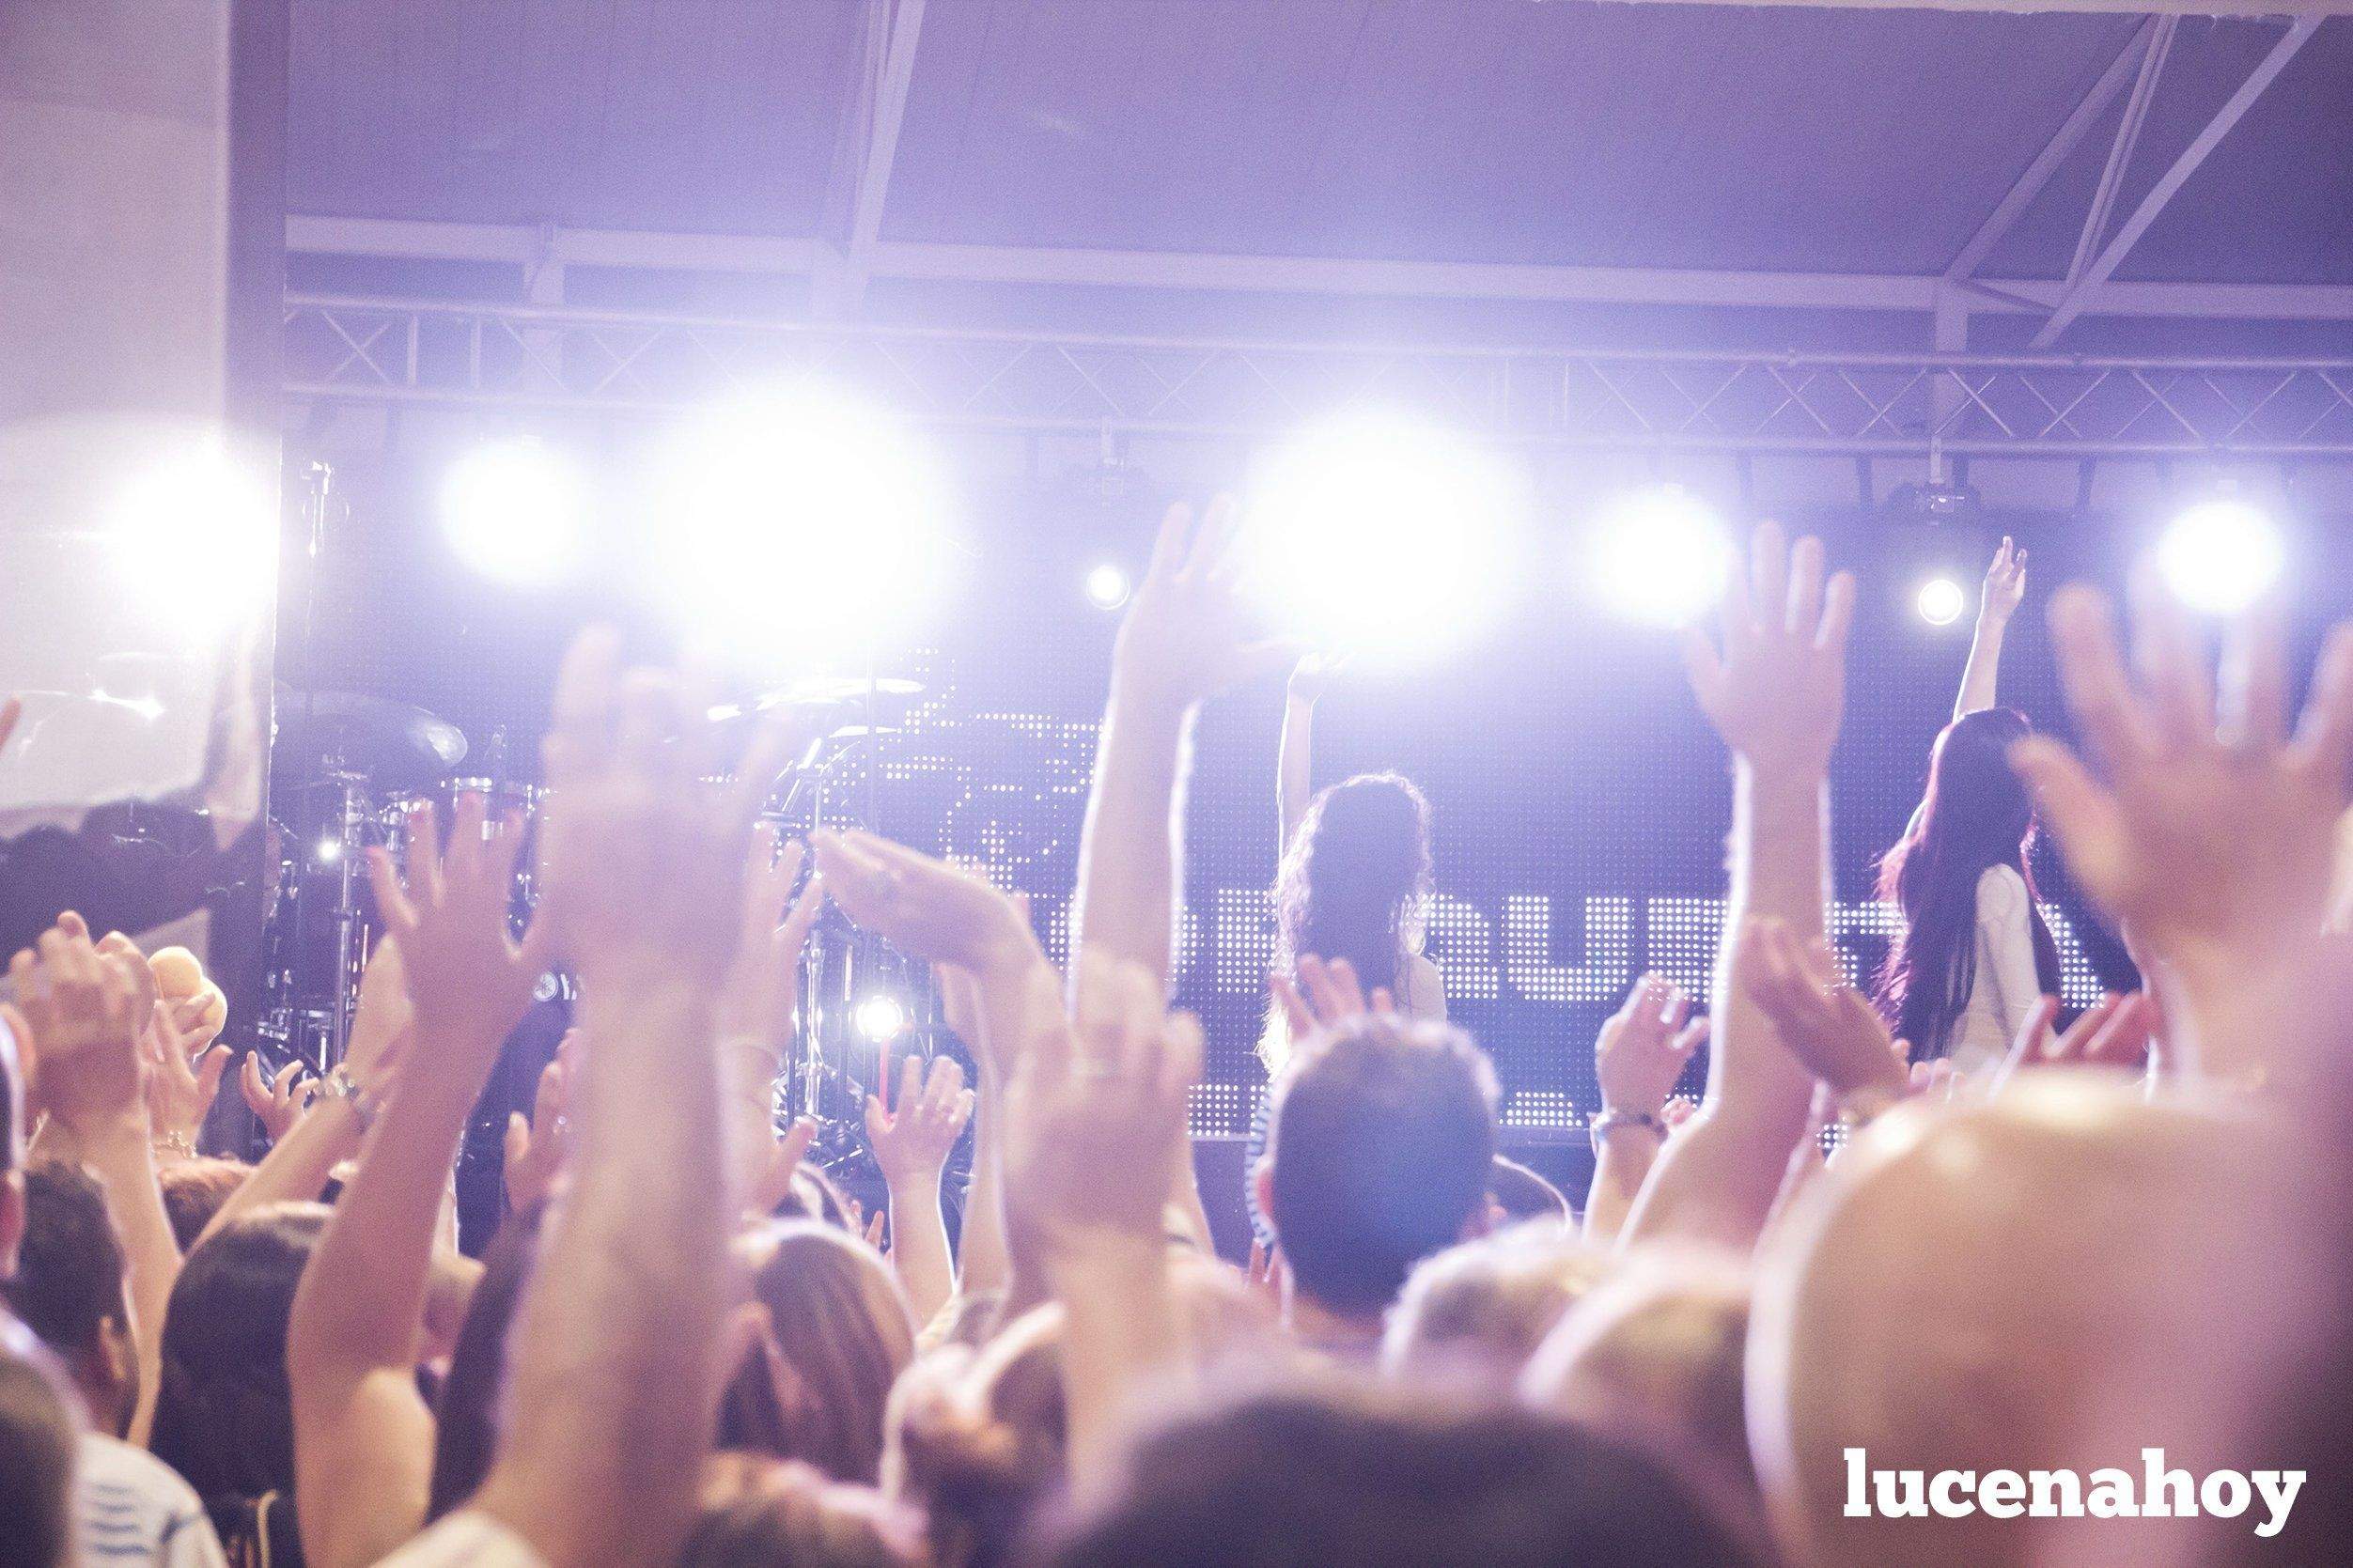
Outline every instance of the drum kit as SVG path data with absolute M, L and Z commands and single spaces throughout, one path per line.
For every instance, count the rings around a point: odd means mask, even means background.
M 382 932 L 363 864 L 367 849 L 382 846 L 397 860 L 414 813 L 473 791 L 487 795 L 492 814 L 515 813 L 532 831 L 545 800 L 542 788 L 510 776 L 503 730 L 476 752 L 458 727 L 419 707 L 351 692 L 281 690 L 277 692 L 261 1049 L 273 1067 L 298 1058 L 321 1074 L 342 1060 L 367 957 Z M 803 956 L 801 1019 L 774 1093 L 779 1122 L 813 1116 L 820 1128 L 809 1157 L 855 1188 L 872 1174 L 864 1137 L 864 1098 L 904 1054 L 933 1055 L 947 1041 L 927 970 L 828 909 Z M 924 690 L 915 680 L 872 676 L 809 678 L 711 709 L 710 720 L 725 726 L 781 718 L 810 739 L 771 793 L 762 814 L 783 841 L 819 827 L 882 827 L 884 755 L 909 703 Z M 542 976 L 532 1010 L 509 1042 L 476 1113 L 460 1170 L 460 1207 L 494 1220 L 497 1199 L 468 1201 L 468 1167 L 497 1169 L 501 1136 L 510 1110 L 529 1112 L 538 1074 L 568 1027 L 575 988 L 568 972 Z M 528 841 L 519 861 L 510 913 L 520 930 L 537 901 Z

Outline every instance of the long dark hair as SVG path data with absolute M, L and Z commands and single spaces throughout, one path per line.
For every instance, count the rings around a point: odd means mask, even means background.
M 2008 865 L 2025 880 L 2037 979 L 2044 991 L 2056 993 L 2060 978 L 2056 945 L 2038 909 L 2028 852 L 2036 828 L 2032 800 L 2006 756 L 2010 746 L 2032 731 L 2022 713 L 1997 707 L 1968 714 L 1947 725 L 1934 746 L 1925 795 L 1905 835 L 1885 854 L 1879 865 L 1878 896 L 1899 908 L 1905 924 L 1880 971 L 1876 999 L 1891 1028 L 1924 1060 L 1947 1054 L 1951 1032 L 1974 985 L 1978 885 L 1986 869 Z
M 1415 950 L 1431 885 L 1428 803 L 1413 783 L 1395 773 L 1359 774 L 1316 796 L 1284 856 L 1274 890 L 1278 924 L 1277 964 L 1292 975 L 1301 955 L 1348 960 L 1367 994 L 1377 986 L 1397 991 L 1409 955 Z
M 301 1561 L 295 1532 L 293 1429 L 287 1343 L 294 1294 L 331 1213 L 324 1203 L 286 1202 L 262 1207 L 224 1226 L 189 1253 L 169 1297 L 162 1336 L 162 1375 L 149 1449 L 177 1470 L 203 1498 L 232 1562 L 269 1559 L 283 1563 Z

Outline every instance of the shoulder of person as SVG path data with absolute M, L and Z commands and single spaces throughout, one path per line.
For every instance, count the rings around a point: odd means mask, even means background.
M 547 1568 L 547 1561 L 522 1536 L 493 1516 L 474 1508 L 462 1508 L 445 1516 L 379 1563 L 381 1568 L 442 1568 L 446 1565 L 468 1564 L 475 1568 Z
M 2008 913 L 2025 908 L 2029 893 L 2024 878 L 2018 870 L 2006 864 L 1996 864 L 1987 867 L 1979 877 L 1977 895 L 1981 914 Z
M 77 1505 L 85 1561 L 134 1560 L 193 1565 L 220 1564 L 226 1560 L 211 1523 L 194 1489 L 171 1467 L 144 1450 L 101 1434 L 84 1433 L 77 1452 Z

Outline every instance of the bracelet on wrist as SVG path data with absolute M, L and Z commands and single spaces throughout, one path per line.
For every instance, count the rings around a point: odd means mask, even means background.
M 173 1130 L 156 1135 L 152 1140 L 153 1149 L 159 1153 L 168 1153 L 184 1159 L 192 1160 L 200 1157 L 192 1139 L 183 1132 Z
M 1597 1151 L 1607 1135 L 1625 1127 L 1644 1127 L 1663 1141 L 1666 1130 L 1661 1117 L 1658 1113 L 1630 1111 L 1605 1107 L 1599 1114 L 1589 1121 L 1588 1127 L 1589 1141 Z

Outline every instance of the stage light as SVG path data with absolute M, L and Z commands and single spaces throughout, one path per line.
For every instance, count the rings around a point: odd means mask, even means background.
M 139 599 L 186 628 L 217 629 L 237 623 L 264 601 L 275 578 L 277 532 L 275 498 L 262 470 L 242 461 L 212 437 L 189 441 L 137 474 L 116 497 L 111 540 L 124 574 L 136 584 Z
M 2156 549 L 2157 567 L 2173 593 L 2191 609 L 2217 614 L 2232 614 L 2248 609 L 2276 582 L 2284 567 L 2285 545 L 2274 521 L 2257 506 L 2234 497 L 2201 502 L 2185 509 L 2172 521 Z
M 854 1011 L 854 1021 L 859 1033 L 870 1043 L 883 1044 L 895 1039 L 906 1030 L 909 1020 L 903 1004 L 896 998 L 886 993 L 876 993 L 859 1001 Z
M 448 470 L 441 490 L 441 522 L 453 551 L 471 568 L 497 581 L 523 585 L 553 582 L 576 564 L 586 501 L 585 488 L 572 467 L 533 439 L 492 442 L 462 456 Z
M 1917 592 L 1915 603 L 1918 613 L 1929 625 L 1940 628 L 1951 625 L 1959 619 L 1967 606 L 1967 595 L 1961 585 L 1949 577 L 1938 576 L 1923 583 Z
M 927 447 L 895 419 L 847 396 L 806 386 L 718 410 L 687 432 L 674 452 L 669 483 L 662 493 L 675 595 L 701 628 L 763 651 L 863 644 L 906 626 L 937 588 L 943 563 L 945 496 Z
M 1246 557 L 1252 589 L 1280 628 L 1377 662 L 1432 655 L 1467 635 L 1498 606 L 1510 572 L 1510 542 L 1527 511 L 1524 482 L 1500 457 L 1441 427 L 1367 412 L 1325 422 L 1297 435 L 1269 457 L 1248 488 Z
M 1115 610 L 1126 604 L 1131 594 L 1131 582 L 1126 570 L 1114 564 L 1105 563 L 1094 567 L 1085 577 L 1084 588 L 1087 598 L 1100 610 Z
M 332 864 L 341 861 L 344 847 L 339 840 L 329 837 L 319 840 L 314 849 L 315 860 L 323 864 Z
M 1597 591 L 1623 618 L 1668 628 L 1691 624 L 1721 598 L 1737 555 L 1722 520 L 1706 502 L 1677 485 L 1653 486 L 1623 494 L 1605 507 L 1591 530 L 1592 581 Z

